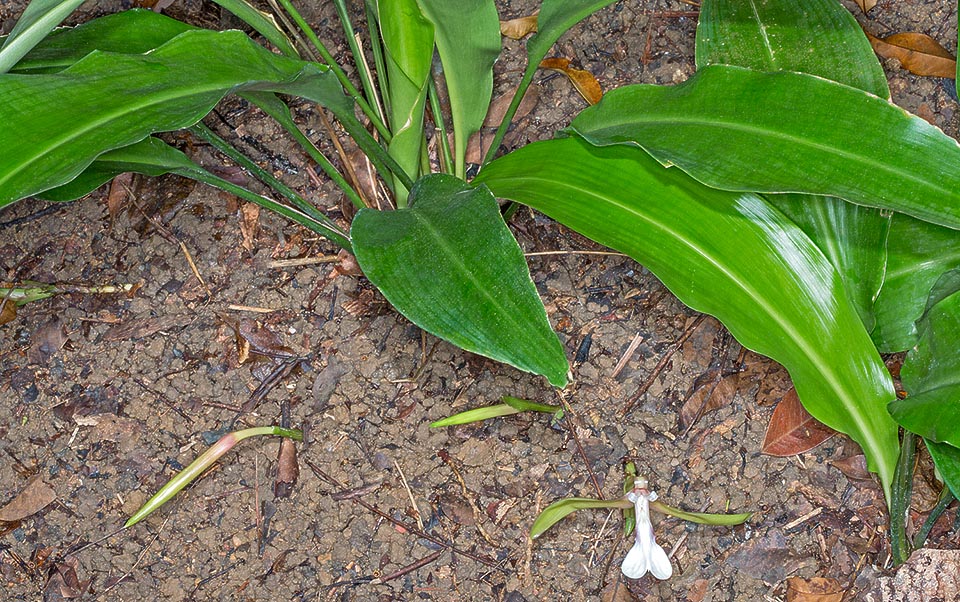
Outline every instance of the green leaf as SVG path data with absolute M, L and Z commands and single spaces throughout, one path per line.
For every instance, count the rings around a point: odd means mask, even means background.
M 869 92 L 888 100 L 890 95 L 884 72 L 868 40 L 853 15 L 836 0 L 768 0 L 747 2 L 740 0 L 702 0 L 696 37 L 696 61 L 698 69 L 710 65 L 734 65 L 761 71 L 789 70 L 818 76 Z
M 574 137 L 531 144 L 488 165 L 474 182 L 486 184 L 498 196 L 527 204 L 598 242 L 629 255 L 650 269 L 679 299 L 694 309 L 717 316 L 743 345 L 778 361 L 789 370 L 801 400 L 813 416 L 835 429 L 849 434 L 864 450 L 871 469 L 878 473 L 888 493 L 899 448 L 896 425 L 883 409 L 895 397 L 891 378 L 843 292 L 842 283 L 827 259 L 793 223 L 753 193 L 732 193 L 706 188 L 677 170 L 665 169 L 639 149 L 628 146 L 593 147 Z
M 416 0 L 379 0 L 377 8 L 385 56 L 389 86 L 390 123 L 393 135 L 388 148 L 390 154 L 414 181 L 419 173 L 421 148 L 423 143 L 423 128 L 424 110 L 434 48 L 434 27 L 422 14 Z M 403 208 L 406 204 L 407 191 L 401 183 L 396 182 L 397 206 Z
M 892 416 L 905 428 L 929 440 L 960 446 L 960 355 L 957 350 L 960 345 L 960 293 L 954 293 L 933 306 L 919 322 L 919 338 L 916 346 L 908 355 L 900 372 L 908 398 L 891 402 L 889 409 Z
M 85 0 L 32 0 L 27 6 L 11 32 L 0 47 L 0 73 L 7 72 L 23 57 L 79 6 Z
M 913 347 L 917 340 L 918 333 L 915 322 L 920 319 L 926 308 L 931 290 L 941 277 L 954 270 L 960 269 L 960 232 L 911 218 L 897 213 L 893 218 L 887 245 L 887 264 L 885 280 L 874 305 L 876 325 L 871 335 L 880 352 L 899 352 Z
M 455 134 L 455 174 L 462 179 L 465 175 L 465 158 L 467 143 L 471 135 L 480 130 L 487 112 L 493 91 L 493 65 L 500 53 L 501 45 L 498 14 L 493 0 L 418 0 L 420 8 L 434 27 L 437 47 L 443 67 L 447 90 L 449 94 L 451 115 Z
M 625 509 L 634 505 L 621 497 L 615 500 L 600 500 L 589 498 L 568 498 L 553 503 L 541 512 L 531 527 L 530 538 L 536 539 L 555 524 L 570 514 L 578 510 L 585 509 L 608 508 L 620 508 Z
M 878 97 L 819 77 L 793 72 L 762 73 L 737 67 L 716 65 L 704 67 L 683 84 L 669 87 L 646 85 L 625 86 L 607 93 L 599 104 L 582 111 L 569 129 L 597 145 L 627 143 L 641 146 L 665 165 L 675 165 L 700 181 L 715 188 L 779 193 L 794 192 L 838 196 L 861 205 L 896 210 L 949 227 L 960 228 L 960 145 L 937 128 Z
M 524 399 L 508 396 L 504 396 L 502 399 L 504 403 L 520 412 L 525 412 L 529 411 L 533 412 L 554 414 L 563 409 L 562 406 L 539 403 Z
M 960 498 L 960 449 L 948 444 L 924 440 L 936 467 L 945 484 L 954 496 Z
M 357 121 L 352 112 L 353 103 L 345 96 L 335 78 L 326 68 L 273 54 L 237 31 L 219 32 L 200 30 L 185 32 L 146 56 L 95 52 L 58 74 L 30 75 L 0 74 L 0 120 L 6 125 L 0 132 L 0 206 L 63 184 L 80 174 L 99 154 L 138 142 L 154 132 L 180 129 L 198 122 L 226 93 L 250 90 L 266 90 L 299 95 L 327 106 L 344 122 Z
M 429 427 L 436 428 L 467 424 L 520 413 L 520 411 L 506 404 L 495 404 L 458 413 L 431 423 Z
M 58 29 L 45 38 L 15 65 L 11 72 L 23 73 L 56 72 L 67 68 L 95 50 L 112 52 L 141 54 L 155 49 L 182 33 L 196 28 L 147 9 L 134 9 L 100 17 L 73 28 Z
M 562 345 L 553 331 L 529 274 L 523 254 L 501 218 L 496 200 L 485 188 L 474 189 L 453 176 L 434 174 L 418 180 L 411 192 L 411 209 L 383 212 L 365 208 L 357 213 L 351 229 L 354 251 L 361 269 L 397 310 L 421 328 L 462 348 L 546 377 L 556 387 L 565 387 L 569 368 Z
M 676 517 L 686 521 L 701 524 L 720 526 L 730 526 L 742 524 L 748 520 L 753 513 L 723 514 L 692 512 L 684 511 L 667 505 L 659 501 L 654 501 L 650 503 L 650 509 Z
M 287 36 L 279 26 L 272 14 L 261 11 L 245 0 L 212 0 L 216 3 L 246 23 L 274 45 L 286 56 L 298 59 L 299 55 Z
M 705 0 L 701 5 L 696 44 L 697 64 L 701 67 L 714 64 L 727 64 L 764 71 L 796 71 L 820 76 L 889 99 L 889 91 L 882 68 L 870 44 L 859 25 L 847 9 L 835 0 L 810 0 L 800 3 L 793 0 L 766 0 L 762 2 L 744 2 L 740 0 Z M 873 304 L 883 281 L 886 258 L 886 240 L 891 218 L 876 209 L 857 206 L 832 197 L 816 197 L 811 195 L 786 194 L 768 196 L 767 200 L 784 212 L 817 244 L 842 276 L 847 293 L 868 331 L 874 327 Z

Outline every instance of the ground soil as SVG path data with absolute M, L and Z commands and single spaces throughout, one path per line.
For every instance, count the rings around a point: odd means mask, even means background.
M 235 198 L 173 178 L 132 181 L 132 198 L 115 217 L 107 211 L 104 190 L 75 203 L 52 206 L 32 199 L 0 212 L 0 272 L 6 281 L 142 284 L 133 296 L 61 296 L 23 307 L 17 320 L 0 328 L 0 505 L 39 477 L 57 494 L 45 509 L 7 528 L 0 539 L 0 572 L 5 600 L 63 599 L 174 600 L 784 600 L 789 577 L 827 577 L 856 593 L 871 589 L 890 564 L 883 497 L 874 481 L 854 479 L 857 447 L 840 436 L 790 459 L 762 455 L 759 448 L 773 407 L 790 387 L 781 368 L 740 348 L 717 322 L 686 309 L 643 267 L 618 255 L 555 254 L 530 257 L 532 275 L 573 364 L 576 383 L 563 395 L 572 410 L 557 424 L 547 417 L 522 415 L 459 428 L 430 429 L 430 421 L 510 395 L 551 403 L 559 401 L 545 381 L 459 350 L 422 332 L 394 312 L 362 277 L 336 272 L 335 247 L 266 212 L 252 230 Z M 631 82 L 675 83 L 692 74 L 696 6 L 687 3 L 622 1 L 592 17 L 561 40 L 554 52 L 593 72 L 606 89 Z M 274 493 L 279 440 L 247 440 L 193 487 L 138 526 L 63 558 L 72 547 L 108 536 L 169 477 L 229 428 L 272 364 L 238 363 L 235 328 L 272 348 L 281 344 L 304 358 L 237 426 L 279 423 L 282 404 L 306 438 L 297 448 L 301 475 L 286 498 Z M 628 546 L 617 514 L 581 511 L 532 544 L 525 535 L 539 508 L 565 496 L 619 496 L 626 461 L 635 461 L 665 502 L 695 511 L 754 511 L 748 525 L 732 528 L 699 528 L 670 518 L 654 519 L 658 538 L 672 554 L 676 574 L 668 581 L 623 579 L 618 566 Z M 337 217 L 341 200 L 333 187 L 308 177 L 308 160 L 253 111 L 236 101 L 225 104 L 212 124 Z M 852 3 L 849 8 L 872 34 L 920 30 L 956 50 L 956 7 L 947 1 L 882 1 L 866 16 Z M 886 63 L 895 102 L 957 135 L 958 115 L 952 81 L 912 76 Z M 507 138 L 510 146 L 549 137 L 585 105 L 565 79 L 543 73 L 538 105 Z M 522 210 L 510 224 L 525 251 L 603 250 L 537 214 Z M 231 23 L 212 5 L 191 0 L 167 8 L 171 14 L 213 27 Z M 523 66 L 521 44 L 507 40 L 498 72 L 498 94 L 512 89 Z M 337 40 L 332 9 L 307 6 L 304 11 L 326 39 Z M 938 522 L 930 545 L 951 548 L 952 508 Z M 86 4 L 72 21 L 127 7 L 127 1 Z M 719 407 L 697 411 L 717 374 L 728 375 L 715 396 Z M 498 2 L 504 19 L 530 13 L 533 2 Z M 24 4 L 18 1 L 0 7 L 5 33 Z M 913 517 L 930 507 L 931 490 L 922 481 Z M 613 370 L 635 337 L 642 340 L 618 375 Z M 323 131 L 315 114 L 301 106 L 308 129 Z M 325 258 L 307 266 L 282 263 L 297 258 Z M 197 157 L 211 166 L 217 158 L 198 146 Z M 206 285 L 199 283 L 187 261 L 188 253 Z

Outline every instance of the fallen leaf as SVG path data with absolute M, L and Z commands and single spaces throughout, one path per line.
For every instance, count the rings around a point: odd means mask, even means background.
M 714 386 L 713 382 L 708 382 L 701 386 L 697 387 L 684 403 L 680 412 L 680 425 L 685 430 L 705 414 L 725 406 L 732 401 L 738 390 L 739 374 L 735 373 L 724 377 Z M 708 395 L 709 399 L 703 399 Z
M 6 324 L 14 320 L 17 315 L 16 304 L 8 299 L 0 299 L 0 325 Z
M 781 457 L 795 455 L 812 449 L 834 435 L 835 431 L 824 425 L 811 416 L 801 404 L 795 390 L 791 389 L 778 404 L 771 417 L 761 449 L 764 454 Z
M 178 327 L 185 325 L 191 321 L 191 317 L 187 315 L 168 314 L 160 317 L 134 318 L 115 325 L 108 329 L 104 334 L 102 340 L 107 342 L 148 337 L 158 332 Z
M 932 38 L 924 34 L 916 33 L 897 33 L 882 39 L 873 36 L 867 32 L 868 38 L 876 53 L 881 57 L 897 59 L 903 68 L 917 75 L 956 79 L 956 61 L 953 55 Z
M 0 509 L 0 521 L 9 522 L 21 520 L 39 511 L 56 499 L 55 491 L 41 479 L 37 478 L 32 481 L 11 500 Z
M 489 107 L 487 114 L 483 123 L 484 127 L 498 127 L 503 119 L 511 103 L 516 92 L 515 88 L 509 92 L 502 94 L 492 101 Z M 537 84 L 531 84 L 527 89 L 514 115 L 513 119 L 514 123 L 531 112 L 538 102 L 541 89 Z
M 240 208 L 240 215 L 241 245 L 247 252 L 252 252 L 254 248 L 254 242 L 259 230 L 259 224 L 260 206 L 253 203 L 243 203 Z
M 36 364 L 45 365 L 51 357 L 65 345 L 68 340 L 66 330 L 59 317 L 55 317 L 35 331 L 31 337 L 31 343 L 28 355 L 30 362 Z
M 75 557 L 69 556 L 63 562 L 56 565 L 56 569 L 45 586 L 45 594 L 44 599 L 57 599 L 57 595 L 64 599 L 72 599 L 82 597 L 88 588 L 92 580 L 90 579 L 81 582 L 78 578 L 76 570 L 80 564 Z
M 500 31 L 502 35 L 513 39 L 518 40 L 529 34 L 537 31 L 538 13 L 504 21 L 500 20 Z
M 277 498 L 285 498 L 289 497 L 299 476 L 299 468 L 297 458 L 296 446 L 293 440 L 285 437 L 281 439 L 278 457 L 278 464 L 277 475 L 274 484 L 274 496 Z
M 116 176 L 111 182 L 106 200 L 106 204 L 111 222 L 113 222 L 119 215 L 130 195 L 134 185 L 133 181 L 134 175 L 131 171 Z
M 787 591 L 786 596 L 787 602 L 839 602 L 843 596 L 843 588 L 837 580 L 829 578 L 817 577 L 806 579 L 798 577 L 789 577 L 787 581 Z
M 878 0 L 854 0 L 864 13 L 866 13 L 876 6 Z
M 872 476 L 867 467 L 866 459 L 864 454 L 860 453 L 836 460 L 829 462 L 835 467 L 843 473 L 847 478 L 855 480 L 871 480 Z
M 567 76 L 573 84 L 576 89 L 589 104 L 593 105 L 599 102 L 602 97 L 603 92 L 599 83 L 591 73 L 587 71 L 570 67 L 570 59 L 559 57 L 545 58 L 538 66 L 543 69 L 548 69 L 560 72 Z

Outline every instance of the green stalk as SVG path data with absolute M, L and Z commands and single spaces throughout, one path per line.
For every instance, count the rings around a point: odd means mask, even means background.
M 532 82 L 536 72 L 537 66 L 533 65 L 528 67 L 495 134 L 494 139 L 488 151 L 483 160 L 481 168 L 489 163 L 494 157 L 528 88 Z
M 916 435 L 909 431 L 904 431 L 899 458 L 895 471 L 892 486 L 890 505 L 890 533 L 892 558 L 895 566 L 901 565 L 908 559 L 911 552 L 910 543 L 906 535 L 906 522 L 912 490 L 912 484 L 916 444 Z
M 269 172 L 263 169 L 252 160 L 223 139 L 200 121 L 189 129 L 193 134 L 205 141 L 249 172 L 255 177 L 270 187 L 292 203 L 295 207 L 315 220 L 324 223 L 330 228 L 340 231 L 342 235 L 346 236 L 331 219 Z
M 450 149 L 448 135 L 437 92 L 436 80 L 431 76 L 428 81 L 428 96 L 433 117 L 434 124 L 438 132 L 439 139 L 438 143 L 440 164 L 441 172 L 451 174 L 451 167 L 454 163 Z M 461 179 L 465 180 L 465 165 L 459 163 L 455 168 L 456 172 L 455 175 Z
M 204 472 L 239 442 L 250 437 L 264 435 L 273 435 L 290 438 L 298 441 L 302 440 L 302 431 L 273 426 L 265 426 L 246 429 L 229 433 L 223 436 L 219 441 L 209 448 L 189 465 L 171 479 L 152 497 L 124 523 L 124 529 L 131 527 L 145 518 L 173 497 Z
M 363 59 L 363 53 L 349 17 L 348 11 L 344 0 L 334 0 L 334 5 L 343 28 L 346 40 L 350 48 L 354 61 L 366 98 L 381 119 L 383 119 L 383 115 L 380 111 L 375 88 L 371 74 L 367 65 Z
M 374 62 L 374 66 L 379 86 L 380 96 L 384 105 L 384 110 L 388 115 L 390 111 L 389 98 L 389 84 L 383 50 L 380 39 L 378 22 L 377 17 L 370 2 L 365 1 L 365 14 Z
M 948 487 L 944 486 L 937 504 L 927 517 L 921 528 L 916 534 L 913 541 L 914 549 L 920 549 L 925 543 L 927 538 L 935 523 L 950 504 L 956 499 Z
M 348 78 L 345 73 L 329 52 L 313 30 L 296 9 L 289 0 L 277 0 L 318 51 L 323 59 L 335 74 L 337 78 L 374 126 L 386 142 L 392 137 L 387 127 L 377 114 Z

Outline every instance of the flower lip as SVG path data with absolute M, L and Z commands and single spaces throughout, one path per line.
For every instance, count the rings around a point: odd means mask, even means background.
M 648 489 L 648 482 L 645 478 L 639 477 L 635 480 L 633 490 L 626 495 L 627 499 L 634 503 L 636 517 L 635 542 L 622 563 L 622 571 L 626 577 L 637 579 L 643 576 L 649 571 L 657 578 L 663 580 L 669 578 L 672 574 L 672 566 L 666 553 L 661 546 L 656 543 L 652 526 L 649 517 L 649 502 L 657 499 L 657 494 Z

